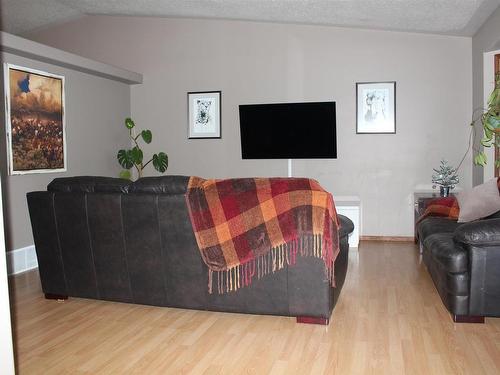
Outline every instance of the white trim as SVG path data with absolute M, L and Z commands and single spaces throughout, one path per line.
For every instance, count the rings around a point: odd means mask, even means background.
M 24 272 L 38 267 L 36 253 L 34 244 L 26 247 L 7 252 L 7 266 L 8 274 L 12 275 Z

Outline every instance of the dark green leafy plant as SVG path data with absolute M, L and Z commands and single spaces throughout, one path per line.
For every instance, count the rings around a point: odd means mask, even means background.
M 481 117 L 472 120 L 471 126 L 474 126 L 477 121 L 480 121 L 483 126 L 483 136 L 480 142 L 483 147 L 490 147 L 495 146 L 500 147 L 500 73 L 497 73 L 495 79 L 495 87 L 488 100 L 488 107 L 482 111 Z M 475 150 L 474 164 L 484 166 L 487 164 L 487 158 L 484 150 Z M 500 168 L 500 160 L 495 160 L 495 166 Z
M 130 149 L 122 149 L 118 151 L 117 156 L 118 163 L 125 169 L 120 173 L 120 177 L 126 179 L 131 179 L 132 175 L 130 170 L 135 167 L 138 174 L 138 178 L 142 178 L 144 168 L 150 163 L 152 162 L 154 168 L 161 173 L 165 173 L 168 167 L 168 157 L 166 153 L 162 152 L 153 155 L 150 160 L 144 163 L 144 154 L 138 143 L 140 137 L 146 144 L 150 144 L 152 140 L 152 132 L 149 130 L 143 130 L 137 135 L 133 134 L 133 130 L 135 127 L 134 121 L 130 118 L 125 118 L 125 125 L 129 132 L 129 136 L 135 146 Z

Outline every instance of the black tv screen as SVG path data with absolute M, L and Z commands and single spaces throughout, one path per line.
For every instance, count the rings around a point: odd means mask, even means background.
M 335 102 L 318 102 L 296 103 L 239 105 L 242 157 L 244 159 L 298 159 L 321 158 L 337 158 L 336 141 L 336 109 Z

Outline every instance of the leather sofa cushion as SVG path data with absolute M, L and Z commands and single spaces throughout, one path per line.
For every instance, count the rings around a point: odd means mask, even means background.
M 339 237 L 341 238 L 352 233 L 354 229 L 354 225 L 352 221 L 348 218 L 342 215 L 338 215 L 338 218 L 340 222 L 340 226 Z
M 454 239 L 458 242 L 465 244 L 476 246 L 500 246 L 500 219 L 489 219 L 487 220 L 483 220 L 467 223 L 459 228 L 454 234 Z
M 185 194 L 187 190 L 187 186 L 189 181 L 189 176 L 169 175 L 171 176 L 147 177 L 143 177 L 132 183 L 131 183 L 128 191 L 131 193 L 140 193 L 163 194 Z
M 424 246 L 430 253 L 433 260 L 441 264 L 445 270 L 450 273 L 459 273 L 468 271 L 468 255 L 467 251 L 458 246 L 453 239 L 453 233 L 437 233 L 428 236 L 424 241 Z
M 456 221 L 448 219 L 441 217 L 428 217 L 418 224 L 418 232 L 420 241 L 425 241 L 425 239 L 431 235 L 438 233 L 452 233 L 458 228 L 464 224 L 458 223 Z
M 127 193 L 131 181 L 122 179 L 109 177 L 83 176 L 73 177 L 55 178 L 47 187 L 47 191 L 58 192 L 84 192 L 88 193 L 97 192 L 110 192 Z

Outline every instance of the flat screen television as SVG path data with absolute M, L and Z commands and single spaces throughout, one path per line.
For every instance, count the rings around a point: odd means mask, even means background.
M 337 158 L 336 139 L 336 107 L 334 101 L 328 102 L 315 102 L 293 103 L 239 105 L 242 159 L 299 159 L 322 158 Z

